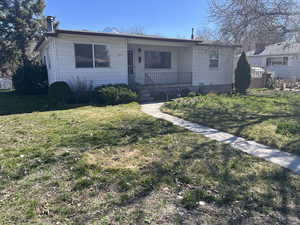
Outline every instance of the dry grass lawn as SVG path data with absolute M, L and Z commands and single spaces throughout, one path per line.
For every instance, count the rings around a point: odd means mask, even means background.
M 126 224 L 279 224 L 300 224 L 300 177 L 279 167 L 235 150 L 228 146 L 211 141 L 201 136 L 174 126 L 167 122 L 155 119 L 142 113 L 139 105 L 135 103 L 113 107 L 73 106 L 68 109 L 48 109 L 46 99 L 42 96 L 26 96 L 18 97 L 10 93 L 0 93 L 0 107 L 5 101 L 12 105 L 0 109 L 0 184 L 0 224 Z M 19 97 L 29 102 L 20 104 Z M 32 105 L 35 100 L 41 105 Z

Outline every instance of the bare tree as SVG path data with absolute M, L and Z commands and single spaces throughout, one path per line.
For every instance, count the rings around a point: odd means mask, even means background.
M 132 34 L 143 35 L 145 34 L 144 27 L 139 25 L 136 25 L 125 29 L 124 28 L 112 27 L 106 27 L 104 30 L 103 28 L 103 32 L 116 33 L 125 33 Z
M 222 37 L 218 29 L 214 29 L 207 27 L 203 27 L 196 30 L 196 39 L 203 40 L 208 40 L 215 41 L 220 40 L 225 41 Z
M 145 34 L 145 30 L 143 26 L 139 25 L 136 25 L 131 27 L 125 31 L 127 33 L 140 35 L 144 35 Z
M 274 43 L 280 41 L 285 38 L 297 35 L 300 30 L 300 9 L 299 0 L 210 0 L 210 15 L 213 21 L 217 23 L 223 36 L 232 41 L 238 42 L 245 45 L 246 44 L 251 45 L 251 42 L 258 42 L 268 44 Z

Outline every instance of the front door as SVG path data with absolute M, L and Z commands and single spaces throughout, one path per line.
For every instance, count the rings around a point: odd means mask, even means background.
M 128 80 L 129 84 L 135 83 L 134 82 L 134 53 L 132 49 L 128 50 Z

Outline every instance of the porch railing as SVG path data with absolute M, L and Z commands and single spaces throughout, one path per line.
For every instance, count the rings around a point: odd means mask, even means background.
M 147 72 L 146 74 L 145 72 L 145 77 L 144 84 L 148 85 L 153 84 L 192 84 L 192 72 Z

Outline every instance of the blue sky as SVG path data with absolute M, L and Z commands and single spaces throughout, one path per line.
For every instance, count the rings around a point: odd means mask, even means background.
M 207 13 L 208 9 L 208 5 L 207 0 L 71 0 L 46 0 L 47 6 L 45 12 L 46 15 L 55 15 L 60 22 L 60 28 L 67 29 L 83 29 L 97 31 L 101 31 L 106 27 L 117 27 L 123 29 L 127 29 L 134 26 L 142 26 L 147 34 L 159 34 L 164 36 L 177 37 L 190 37 L 192 27 L 197 28 L 210 26 Z

